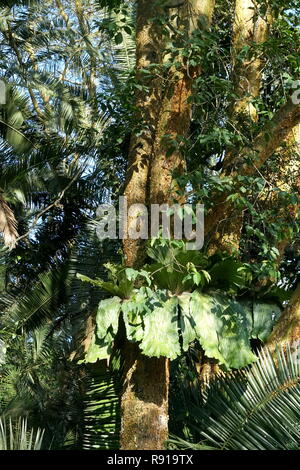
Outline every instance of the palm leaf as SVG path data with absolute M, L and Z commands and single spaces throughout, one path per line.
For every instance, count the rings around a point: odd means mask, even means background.
M 41 274 L 38 278 L 37 281 L 28 292 L 19 298 L 14 298 L 4 313 L 2 318 L 4 323 L 11 326 L 11 328 L 19 331 L 30 331 L 44 324 L 46 320 L 58 318 L 60 313 L 59 309 L 68 289 L 68 280 L 66 276 L 66 267 L 57 265 L 56 269 L 53 269 Z M 6 298 L 5 293 L 0 297 Z
M 121 384 L 118 372 L 112 372 L 108 369 L 91 378 L 89 383 L 85 401 L 85 408 L 84 412 L 85 418 L 85 429 L 83 441 L 83 448 L 86 450 L 110 450 L 117 449 L 119 445 L 120 417 L 119 399 L 121 388 Z
M 42 445 L 43 437 L 44 432 L 39 429 L 35 432 L 33 429 L 29 430 L 27 426 L 27 419 L 19 419 L 16 425 L 13 424 L 11 418 L 8 423 L 0 419 L 0 450 L 40 450 Z
M 296 353 L 292 352 L 291 347 L 287 345 L 276 352 L 275 358 L 267 349 L 260 351 L 258 362 L 248 368 L 214 380 L 202 398 L 191 410 L 194 420 L 194 426 L 198 432 L 198 439 L 210 444 L 216 448 L 224 450 L 288 450 L 300 448 L 300 362 Z M 199 444 L 194 440 L 192 447 L 196 449 Z M 182 442 L 177 438 L 177 446 L 182 447 Z
M 18 236 L 17 227 L 17 222 L 13 212 L 3 198 L 0 197 L 0 232 L 2 232 L 4 241 L 4 245 L 11 250 L 16 246 Z

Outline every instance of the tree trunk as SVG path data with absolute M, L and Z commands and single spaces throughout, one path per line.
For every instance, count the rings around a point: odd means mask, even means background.
M 136 104 L 145 128 L 140 134 L 132 136 L 125 192 L 129 205 L 137 203 L 170 203 L 174 197 L 175 191 L 172 171 L 175 169 L 183 171 L 185 167 L 181 153 L 178 149 L 172 153 L 170 159 L 166 158 L 166 148 L 163 143 L 163 135 L 169 133 L 175 141 L 179 136 L 186 136 L 190 125 L 191 105 L 187 102 L 192 92 L 192 82 L 195 77 L 195 71 L 188 72 L 185 63 L 177 75 L 173 70 L 168 78 L 167 89 L 162 97 L 163 85 L 157 77 L 148 84 L 148 91 L 138 94 Z M 160 450 L 165 448 L 165 442 L 168 436 L 169 359 L 163 358 L 149 358 L 141 354 L 137 345 L 125 340 L 123 355 L 125 363 L 124 389 L 121 400 L 121 450 Z M 137 71 L 153 62 L 158 65 L 162 63 L 164 50 L 161 33 L 151 21 L 160 11 L 156 3 L 148 0 L 140 0 L 138 4 L 137 23 Z M 214 0 L 193 0 L 179 5 L 177 9 L 180 21 L 188 22 L 187 35 L 193 31 L 199 17 L 207 26 L 208 15 L 212 15 Z M 138 267 L 143 264 L 145 255 L 143 241 L 128 238 L 124 243 L 124 252 L 127 266 Z M 136 222 L 134 217 L 127 219 L 127 235 L 129 227 Z
M 264 62 L 262 56 L 256 56 L 255 49 L 250 57 L 240 59 L 239 55 L 242 49 L 248 46 L 250 49 L 264 43 L 268 38 L 269 29 L 272 24 L 273 18 L 268 8 L 264 18 L 259 16 L 255 19 L 256 9 L 255 11 L 256 3 L 254 0 L 236 0 L 233 25 L 232 46 L 232 69 L 235 97 L 233 104 L 230 118 L 234 123 L 235 128 L 242 132 L 242 124 L 245 119 L 254 122 L 258 120 L 256 108 L 252 105 L 252 100 L 259 96 L 262 80 L 262 69 Z M 241 234 L 243 225 L 243 212 L 234 210 L 230 205 L 220 205 L 223 217 L 216 229 L 210 236 L 209 251 L 210 256 L 218 250 L 233 253 L 237 253 L 239 249 Z M 225 175 L 232 174 L 234 166 L 237 149 L 227 151 L 223 163 L 223 172 Z
M 233 38 L 232 42 L 233 58 L 233 79 L 235 87 L 235 93 L 237 98 L 234 103 L 234 114 L 242 113 L 249 116 L 251 120 L 257 121 L 257 112 L 251 101 L 259 96 L 261 85 L 263 61 L 260 54 L 255 53 L 246 59 L 239 59 L 238 56 L 242 49 L 247 46 L 251 47 L 257 45 L 263 44 L 268 38 L 269 29 L 273 21 L 269 8 L 264 18 L 259 15 L 255 20 L 257 5 L 255 0 L 236 0 L 233 28 Z
M 184 58 L 179 56 L 176 61 L 181 63 L 181 68 L 171 68 L 167 81 L 167 86 L 164 94 L 154 147 L 154 154 L 151 166 L 150 199 L 152 203 L 161 204 L 183 203 L 185 198 L 179 195 L 180 190 L 173 173 L 181 174 L 185 173 L 186 165 L 182 151 L 184 140 L 188 135 L 191 120 L 192 106 L 190 99 L 192 95 L 194 82 L 201 74 L 201 66 L 190 67 Z M 212 19 L 215 4 L 215 0 L 193 0 L 182 4 L 178 12 L 178 27 L 186 32 L 186 40 L 196 28 L 209 29 Z
M 141 354 L 137 345 L 126 341 L 125 350 L 125 382 L 121 405 L 122 411 L 121 438 L 121 449 L 128 450 L 160 450 L 165 448 L 165 442 L 168 437 L 168 401 L 169 379 L 169 360 L 165 358 L 150 358 Z
M 142 355 L 137 345 L 132 343 L 125 339 L 123 348 L 124 370 L 124 383 L 121 401 L 121 426 L 120 447 L 124 450 L 157 450 L 164 449 L 164 445 L 168 435 L 168 399 L 169 377 L 169 363 L 165 358 L 155 359 Z M 149 201 L 149 174 L 150 162 L 152 158 L 157 124 L 160 108 L 162 89 L 161 78 L 145 78 L 143 71 L 151 64 L 156 64 L 158 68 L 162 61 L 163 45 L 163 38 L 160 30 L 153 22 L 153 18 L 157 16 L 161 11 L 157 4 L 148 0 L 139 0 L 137 14 L 137 33 L 136 38 L 137 54 L 137 80 L 144 87 L 136 94 L 136 119 L 141 127 L 141 131 L 132 133 L 128 162 L 125 191 L 128 207 L 134 204 L 142 204 L 147 205 Z M 144 241 L 130 239 L 129 234 L 130 229 L 136 222 L 135 216 L 127 217 L 127 237 L 123 244 L 126 266 L 138 268 L 143 264 L 145 256 Z
M 283 345 L 288 342 L 293 343 L 298 343 L 300 339 L 300 283 L 299 283 L 288 305 L 280 318 L 268 340 L 267 345 L 270 350 L 274 351 L 277 346 Z
M 162 12 L 156 3 L 148 0 L 139 0 L 137 11 L 136 54 L 136 79 L 140 87 L 136 92 L 135 103 L 136 112 L 135 121 L 135 128 L 132 132 L 129 153 L 124 195 L 127 199 L 128 208 L 134 204 L 148 204 L 149 188 L 148 189 L 150 163 L 152 156 L 157 124 L 162 96 L 162 87 L 161 78 L 157 76 L 159 71 L 152 69 L 153 65 L 160 66 L 162 62 L 163 47 L 164 41 L 160 28 L 152 20 Z M 144 240 L 135 240 L 128 237 L 124 241 L 124 252 L 127 265 L 137 267 L 143 265 L 144 253 Z M 128 235 L 132 226 L 135 226 L 136 220 L 135 216 L 128 216 L 125 234 Z

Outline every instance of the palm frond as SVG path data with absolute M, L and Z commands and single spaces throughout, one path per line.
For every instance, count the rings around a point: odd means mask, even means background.
M 20 298 L 15 298 L 9 306 L 2 318 L 4 323 L 19 331 L 30 331 L 35 329 L 44 324 L 46 320 L 57 318 L 59 315 L 59 308 L 61 303 L 61 299 L 65 297 L 68 286 L 68 282 L 66 278 L 66 271 L 64 266 L 57 266 L 57 270 L 53 269 L 41 274 L 38 278 L 36 282 L 29 291 Z
M 13 212 L 4 199 L 0 196 L 0 232 L 2 232 L 4 241 L 4 245 L 11 250 L 16 246 L 18 236 L 17 227 L 17 221 L 15 217 Z
M 168 441 L 168 448 L 171 449 L 175 450 L 179 449 L 184 450 L 219 450 L 215 447 L 213 447 L 208 445 L 203 442 L 197 443 L 192 443 L 177 436 L 174 436 L 170 435 Z
M 110 450 L 117 449 L 119 445 L 120 417 L 119 399 L 121 390 L 121 383 L 118 374 L 107 369 L 91 378 L 86 396 L 84 413 L 85 429 L 83 440 L 83 448 L 86 450 Z
M 300 363 L 298 354 L 289 345 L 276 351 L 275 358 L 266 348 L 259 353 L 259 360 L 251 367 L 217 379 L 210 386 L 204 395 L 202 404 L 193 405 L 191 412 L 194 418 L 193 426 L 198 430 L 198 439 L 202 445 L 202 440 L 220 450 L 292 450 L 300 448 Z M 190 447 L 196 449 L 199 445 L 195 440 Z M 183 443 L 177 438 L 177 447 L 182 448 Z

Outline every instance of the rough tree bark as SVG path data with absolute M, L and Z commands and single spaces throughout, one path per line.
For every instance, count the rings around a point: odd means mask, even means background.
M 239 54 L 245 46 L 253 47 L 261 45 L 267 40 L 270 27 L 272 23 L 272 16 L 268 10 L 264 17 L 256 16 L 257 11 L 257 2 L 253 0 L 236 0 L 233 27 L 232 49 L 233 51 L 233 79 L 237 98 L 234 104 L 234 114 L 244 113 L 250 117 L 253 121 L 257 121 L 257 112 L 252 103 L 253 98 L 257 98 L 260 93 L 263 61 L 262 52 L 255 49 L 249 58 L 245 59 L 240 59 Z
M 153 22 L 153 18 L 159 15 L 161 11 L 154 2 L 146 0 L 139 0 L 137 12 L 136 61 L 137 80 L 144 88 L 136 94 L 136 121 L 141 123 L 140 132 L 133 132 L 131 139 L 124 195 L 127 199 L 128 208 L 133 204 L 148 204 L 148 191 L 150 162 L 153 153 L 153 149 L 162 91 L 161 78 L 146 78 L 144 72 L 150 64 L 160 65 L 162 60 L 163 46 L 163 38 L 159 27 Z M 141 450 L 162 449 L 167 438 L 169 369 L 166 359 L 153 359 L 143 356 L 136 345 L 125 339 L 123 348 L 124 366 L 124 386 L 121 401 L 121 425 L 120 448 L 126 450 L 137 449 Z M 132 216 L 127 218 L 127 236 L 124 240 L 123 248 L 127 266 L 137 268 L 142 265 L 145 257 L 143 240 L 134 240 L 127 237 L 131 227 L 136 223 L 136 218 Z
M 280 318 L 268 340 L 267 345 L 270 350 L 273 351 L 275 350 L 277 346 L 284 345 L 289 342 L 297 346 L 300 340 L 300 282 L 290 300 L 288 305 Z
M 129 205 L 137 203 L 149 204 L 171 202 L 174 196 L 173 176 L 173 168 L 185 170 L 181 152 L 175 151 L 167 162 L 166 155 L 166 148 L 163 143 L 163 135 L 171 132 L 173 140 L 188 133 L 190 122 L 191 106 L 187 101 L 192 92 L 192 83 L 196 73 L 188 74 L 185 63 L 177 76 L 173 70 L 169 77 L 168 90 L 162 96 L 163 84 L 158 78 L 148 83 L 148 92 L 137 95 L 136 105 L 145 126 L 141 134 L 132 136 L 130 151 L 125 193 Z M 124 388 L 121 403 L 122 422 L 121 427 L 121 449 L 158 450 L 165 448 L 165 442 L 168 437 L 169 360 L 165 358 L 148 358 L 142 355 L 137 346 L 125 340 L 124 349 L 125 371 Z M 163 43 L 160 31 L 150 20 L 160 13 L 157 4 L 148 0 L 140 0 L 138 4 L 137 23 L 137 70 L 139 79 L 139 70 L 154 62 L 159 65 L 163 59 Z M 197 19 L 207 19 L 213 12 L 214 0 L 192 0 L 176 7 L 180 21 L 189 21 L 188 34 L 197 26 Z M 127 266 L 138 267 L 142 264 L 145 256 L 143 242 L 128 239 L 123 242 Z M 127 220 L 127 230 L 135 221 L 135 216 Z M 171 11 L 174 7 L 174 2 L 170 3 Z
M 127 199 L 128 206 L 135 204 L 148 204 L 148 187 L 150 160 L 152 156 L 157 123 L 162 95 L 162 87 L 161 78 L 157 76 L 158 70 L 153 70 L 154 77 L 148 66 L 161 66 L 164 42 L 160 27 L 152 19 L 163 12 L 155 3 L 147 0 L 139 0 L 137 9 L 136 58 L 136 79 L 142 89 L 137 91 L 135 100 L 136 114 L 136 128 L 132 133 L 130 145 L 124 195 Z M 124 250 L 127 266 L 134 266 L 142 265 L 144 257 L 143 240 L 133 240 L 128 237 L 124 242 Z M 129 217 L 127 221 L 127 234 L 135 223 L 135 217 Z
M 170 73 L 168 77 L 158 124 L 151 169 L 150 198 L 152 203 L 162 204 L 164 203 L 183 202 L 182 198 L 177 194 L 178 187 L 173 175 L 174 171 L 180 174 L 184 173 L 186 167 L 184 158 L 182 152 L 181 144 L 188 135 L 191 120 L 192 106 L 189 98 L 192 96 L 194 80 L 201 75 L 201 67 L 189 67 L 185 59 L 180 58 L 181 68 L 171 68 Z M 206 29 L 210 26 L 215 5 L 215 0 L 191 0 L 182 4 L 179 10 L 179 25 L 186 33 L 187 38 L 197 27 Z M 167 150 L 173 149 L 171 154 L 166 155 Z

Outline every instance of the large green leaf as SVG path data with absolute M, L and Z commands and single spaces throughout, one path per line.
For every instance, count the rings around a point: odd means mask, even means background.
M 185 330 L 183 330 L 183 346 L 187 347 L 188 342 L 192 340 L 194 328 L 197 337 L 207 356 L 217 359 L 222 364 L 230 368 L 240 368 L 256 360 L 256 356 L 251 351 L 244 312 L 242 308 L 238 303 L 216 293 L 212 295 L 205 294 L 195 291 L 190 295 L 190 302 L 181 302 L 182 314 L 182 324 L 184 324 Z
M 108 358 L 112 352 L 112 348 L 115 336 L 118 330 L 119 316 L 121 309 L 121 299 L 117 296 L 112 298 L 102 300 L 99 304 L 96 320 L 96 330 L 83 362 L 94 363 L 98 360 L 102 360 Z
M 118 327 L 119 316 L 121 309 L 121 299 L 118 297 L 111 298 L 102 300 L 99 304 L 96 320 L 97 328 L 96 333 L 99 339 L 105 338 L 109 333 L 112 337 L 117 333 Z
M 218 333 L 219 345 L 220 350 L 225 359 L 225 364 L 230 368 L 234 368 L 239 369 L 257 360 L 256 355 L 252 352 L 247 329 L 247 324 L 244 312 L 241 305 L 238 302 L 224 298 L 218 296 L 215 300 L 219 305 L 219 314 L 223 324 L 221 329 Z
M 153 291 L 148 287 L 141 287 L 128 299 L 123 300 L 119 297 L 102 300 L 99 305 L 96 320 L 96 338 L 91 345 L 86 358 L 86 362 L 94 362 L 98 359 L 104 359 L 110 355 L 115 336 L 118 330 L 120 310 L 122 310 L 127 337 L 130 341 L 137 342 L 145 355 L 157 357 L 163 356 L 174 359 L 180 355 L 182 351 L 187 351 L 191 343 L 195 340 L 199 341 L 205 352 L 206 356 L 216 359 L 228 368 L 241 368 L 255 361 L 257 357 L 251 352 L 250 338 L 260 338 L 263 342 L 271 332 L 275 319 L 280 315 L 280 308 L 275 304 L 254 302 L 246 299 L 238 302 L 223 294 L 218 291 L 213 291 L 205 294 L 199 291 L 173 296 L 166 290 Z
M 145 289 L 141 289 L 133 295 L 130 300 L 125 300 L 122 305 L 123 317 L 126 329 L 127 339 L 138 342 L 142 340 L 144 332 L 143 325 L 144 327 L 143 317 L 148 310 L 149 312 L 149 307 L 147 304 L 147 297 Z
M 222 363 L 226 363 L 226 361 L 219 349 L 219 343 L 218 332 L 221 332 L 223 324 L 218 314 L 220 312 L 212 296 L 195 291 L 191 296 L 189 313 L 195 323 L 194 327 L 197 337 L 207 356 L 217 359 Z
M 153 310 L 146 314 L 144 318 L 144 335 L 140 347 L 144 354 L 151 357 L 158 357 L 163 356 L 174 359 L 181 354 L 178 333 L 178 299 L 174 296 L 164 302 L 160 301 L 153 303 Z
M 180 329 L 182 337 L 182 345 L 183 351 L 187 351 L 191 342 L 197 338 L 197 333 L 195 329 L 195 321 L 191 313 L 190 309 L 190 305 L 191 293 L 183 293 L 182 295 L 178 296 L 179 304 L 181 310 L 179 320 Z
M 98 361 L 98 360 L 102 360 L 106 359 L 110 356 L 112 343 L 111 338 L 111 337 L 107 339 L 107 341 L 98 339 L 94 333 L 92 340 L 92 341 L 86 353 L 84 360 L 78 362 L 81 363 L 94 363 Z
M 226 289 L 233 288 L 231 289 L 239 288 L 245 285 L 245 271 L 244 264 L 232 258 L 227 258 L 216 263 L 209 271 L 211 278 L 211 285 L 214 287 Z
M 271 302 L 256 301 L 253 299 L 243 299 L 239 301 L 239 302 L 243 310 L 246 319 L 247 327 L 249 338 L 257 339 L 257 338 L 264 342 L 266 341 L 272 331 L 275 324 L 278 320 L 281 314 L 281 309 L 277 303 Z

